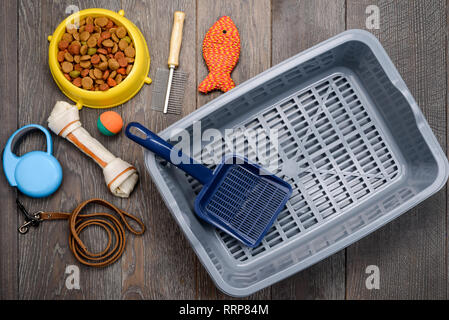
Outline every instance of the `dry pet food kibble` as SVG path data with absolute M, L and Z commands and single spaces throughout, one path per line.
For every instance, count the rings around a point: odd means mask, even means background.
M 132 69 L 135 56 L 135 50 L 134 45 L 126 30 L 123 26 L 117 26 L 113 21 L 106 17 L 93 17 L 89 16 L 82 19 L 79 24 L 79 28 L 76 28 L 73 24 L 68 26 L 58 45 L 59 51 L 57 55 L 57 59 L 65 78 L 75 86 L 85 90 L 96 91 L 105 91 L 121 83 L 128 76 Z

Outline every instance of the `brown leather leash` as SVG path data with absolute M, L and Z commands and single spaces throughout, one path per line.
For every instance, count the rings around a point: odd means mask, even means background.
M 90 199 L 79 204 L 71 213 L 59 212 L 46 212 L 40 211 L 30 215 L 17 199 L 18 206 L 26 216 L 26 222 L 19 228 L 19 232 L 23 234 L 28 231 L 29 226 L 37 226 L 41 221 L 52 220 L 68 220 L 69 226 L 69 247 L 77 260 L 84 265 L 95 267 L 105 267 L 110 265 L 117 261 L 124 252 L 126 243 L 125 228 L 135 235 L 142 235 L 145 230 L 145 226 L 140 219 L 116 207 L 107 201 L 99 199 Z M 105 249 L 98 253 L 94 253 L 88 250 L 86 246 L 79 236 L 88 226 L 97 226 L 104 229 L 108 237 L 108 242 Z M 112 214 L 100 212 L 93 213 L 81 214 L 81 212 L 88 204 L 97 204 L 105 207 L 113 211 L 118 215 L 120 219 Z M 133 228 L 128 222 L 128 218 L 136 222 L 140 227 L 140 231 Z

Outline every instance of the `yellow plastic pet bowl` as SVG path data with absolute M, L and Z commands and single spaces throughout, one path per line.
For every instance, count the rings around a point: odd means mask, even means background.
M 123 104 L 137 94 L 144 84 L 150 84 L 152 81 L 148 76 L 150 65 L 150 56 L 146 42 L 140 30 L 130 21 L 124 17 L 125 11 L 121 10 L 117 13 L 109 10 L 96 8 L 83 10 L 73 14 L 65 19 L 48 38 L 50 42 L 49 49 L 49 65 L 53 78 L 62 92 L 76 104 L 80 110 L 84 106 L 95 108 L 108 108 Z M 115 87 L 111 88 L 106 91 L 89 91 L 75 86 L 64 77 L 57 60 L 58 44 L 66 30 L 66 26 L 75 22 L 75 18 L 81 20 L 86 16 L 90 16 L 94 17 L 105 16 L 112 20 L 118 25 L 126 28 L 130 37 L 133 41 L 136 52 L 134 64 L 132 70 L 125 80 Z

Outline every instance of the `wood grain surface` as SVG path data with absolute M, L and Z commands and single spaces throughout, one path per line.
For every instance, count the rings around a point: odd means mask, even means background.
M 447 295 L 447 270 L 446 188 L 373 234 L 347 248 L 347 298 L 352 299 L 445 299 Z M 381 28 L 373 31 L 386 50 L 419 105 L 443 149 L 447 150 L 446 138 L 447 124 L 446 109 L 447 94 L 446 65 L 447 48 L 446 37 L 447 26 L 446 17 L 446 1 L 375 1 L 348 1 L 348 28 L 364 28 L 365 21 L 363 13 L 368 5 L 375 4 L 380 8 Z M 378 265 L 382 279 L 380 290 L 367 290 L 363 281 L 367 276 L 364 269 L 369 265 Z
M 443 149 L 447 150 L 448 57 L 447 32 L 447 0 L 214 0 L 7 0 L 0 2 L 0 93 L 3 99 L 0 132 L 0 143 L 4 145 L 9 136 L 19 127 L 33 122 L 44 125 L 56 101 L 68 99 L 58 89 L 49 72 L 47 37 L 68 14 L 67 7 L 74 5 L 81 9 L 96 7 L 125 11 L 125 15 L 141 30 L 147 42 L 151 57 L 150 78 L 155 77 L 157 68 L 166 68 L 174 10 L 180 10 L 186 13 L 179 69 L 189 74 L 183 106 L 183 115 L 187 115 L 221 94 L 217 92 L 208 95 L 198 94 L 197 87 L 208 72 L 202 56 L 201 46 L 205 33 L 222 15 L 229 15 L 237 25 L 242 41 L 240 60 L 232 74 L 233 81 L 239 84 L 289 57 L 347 29 L 366 29 L 367 7 L 375 4 L 380 10 L 380 29 L 368 30 L 377 36 L 413 94 Z M 17 234 L 17 226 L 24 221 L 15 204 L 16 192 L 1 178 L 0 206 L 3 210 L 0 217 L 0 299 L 231 299 L 216 288 L 167 208 L 145 168 L 142 148 L 128 140 L 123 134 L 113 137 L 102 136 L 95 127 L 101 110 L 85 108 L 80 111 L 83 126 L 111 152 L 136 166 L 140 174 L 140 182 L 129 199 L 117 199 L 108 191 L 100 168 L 68 142 L 53 135 L 54 151 L 63 168 L 64 176 L 62 187 L 46 199 L 20 198 L 29 210 L 60 210 L 69 212 L 81 201 L 95 197 L 102 198 L 141 218 L 147 226 L 146 232 L 141 238 L 127 233 L 127 247 L 120 261 L 105 269 L 94 269 L 78 265 L 68 247 L 68 231 L 66 222 L 45 222 L 24 236 Z M 447 299 L 449 292 L 447 187 L 428 200 L 369 236 L 309 268 L 253 295 L 247 299 Z M 151 111 L 152 86 L 146 84 L 132 100 L 114 109 L 120 113 L 126 123 L 137 120 L 157 133 L 182 117 Z M 82 237 L 95 252 L 105 246 L 106 236 L 100 228 L 90 228 Z M 45 141 L 42 134 L 32 134 L 20 144 L 19 154 L 45 148 Z M 365 268 L 370 265 L 379 265 L 381 278 L 380 290 L 367 290 Z M 68 290 L 65 284 L 67 265 L 80 266 L 80 290 Z
M 18 31 L 18 10 L 16 1 L 3 1 L 0 5 L 0 9 L 2 17 L 0 21 L 0 37 L 3 39 L 0 43 L 0 80 L 2 84 L 0 87 L 0 95 L 3 99 L 2 106 L 2 125 L 0 125 L 0 142 L 3 147 L 11 134 L 17 129 L 18 113 L 17 109 L 18 101 L 17 87 L 18 85 L 18 43 L 16 39 Z M 15 200 L 16 192 L 9 187 L 5 178 L 2 178 L 0 184 L 1 191 L 0 196 L 0 206 L 2 210 L 0 225 L 0 268 L 0 299 L 12 299 L 17 298 L 18 290 L 18 278 L 17 274 L 18 262 L 18 234 L 12 230 L 16 230 L 18 222 Z

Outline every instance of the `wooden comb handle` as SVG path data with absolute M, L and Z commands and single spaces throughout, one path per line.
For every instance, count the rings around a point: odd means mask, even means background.
M 172 66 L 177 67 L 179 64 L 179 57 L 181 46 L 182 40 L 183 26 L 185 18 L 185 13 L 177 10 L 174 14 L 174 19 L 171 37 L 170 46 L 170 51 L 168 61 L 168 66 L 170 67 Z

